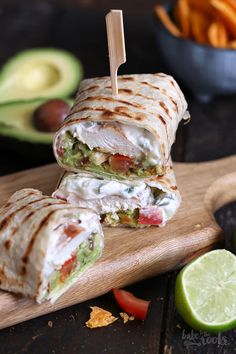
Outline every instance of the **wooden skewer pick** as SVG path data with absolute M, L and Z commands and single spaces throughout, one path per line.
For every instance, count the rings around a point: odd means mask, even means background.
M 124 37 L 123 19 L 123 15 L 122 10 L 111 10 L 106 16 L 106 26 L 107 30 L 108 48 L 109 54 L 110 70 L 112 89 L 112 95 L 117 97 L 118 93 L 117 72 L 120 65 L 126 62 L 125 42 Z

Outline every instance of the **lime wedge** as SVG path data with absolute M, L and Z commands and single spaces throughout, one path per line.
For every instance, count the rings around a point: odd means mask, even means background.
M 175 302 L 178 311 L 185 321 L 193 328 L 199 330 L 205 330 L 211 332 L 222 332 L 236 327 L 236 256 L 227 250 L 222 249 L 209 252 L 200 257 L 184 267 L 177 277 L 175 292 Z

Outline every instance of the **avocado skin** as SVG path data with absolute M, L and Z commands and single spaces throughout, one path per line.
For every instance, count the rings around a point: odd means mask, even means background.
M 7 61 L 2 67 L 0 73 L 0 103 L 3 103 L 11 101 L 26 100 L 38 98 L 58 98 L 69 97 L 75 92 L 80 81 L 83 75 L 83 68 L 81 62 L 71 53 L 65 50 L 54 48 L 32 48 L 18 53 Z M 46 87 L 39 87 L 35 90 L 34 86 L 30 87 L 30 80 L 37 82 L 42 75 L 44 75 L 45 81 L 49 80 L 48 85 L 45 82 Z M 50 69 L 58 73 L 58 79 L 54 82 L 50 82 Z M 28 77 L 33 66 L 36 70 L 36 79 L 35 75 Z M 22 74 L 22 68 L 25 70 L 24 74 Z M 46 68 L 46 72 L 44 71 L 43 64 Z M 37 72 L 37 69 L 42 71 Z M 25 86 L 27 80 L 27 86 Z
M 2 142 L 4 137 L 6 141 L 7 139 L 16 140 L 23 143 L 28 143 L 30 147 L 35 144 L 46 145 L 51 146 L 53 139 L 54 133 L 48 133 L 37 131 L 33 123 L 33 112 L 43 103 L 48 101 L 48 99 L 34 99 L 36 100 L 20 101 L 11 102 L 0 104 L 0 139 Z M 72 99 L 64 99 L 71 107 L 72 104 Z M 31 153 L 28 150 L 27 153 Z

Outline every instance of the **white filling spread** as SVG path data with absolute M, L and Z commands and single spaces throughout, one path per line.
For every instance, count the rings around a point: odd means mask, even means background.
M 141 161 L 144 157 L 152 165 L 156 165 L 161 163 L 161 156 L 159 143 L 150 132 L 143 128 L 114 122 L 110 123 L 104 122 L 105 123 L 95 122 L 84 123 L 80 123 L 71 127 L 71 133 L 82 142 L 88 145 L 90 149 L 99 148 L 103 152 L 114 154 L 119 154 L 131 157 Z
M 118 181 L 94 177 L 88 174 L 82 173 L 80 174 L 68 174 L 63 178 L 59 187 L 54 193 L 54 197 L 66 199 L 68 202 L 76 204 L 81 207 L 89 208 L 95 210 L 98 214 L 110 213 L 108 212 L 114 213 L 121 211 L 146 208 L 147 212 L 152 214 L 153 206 L 157 206 L 159 210 L 161 210 L 163 219 L 162 226 L 172 217 L 180 205 L 181 199 L 179 195 L 164 188 L 163 192 L 154 198 L 153 192 L 150 186 L 143 181 Z M 162 189 L 162 186 L 158 183 L 150 183 L 153 188 Z M 148 211 L 149 206 L 150 210 Z
M 153 194 L 151 188 L 145 183 L 141 181 L 126 182 L 114 181 L 90 177 L 80 176 L 79 178 L 75 175 L 70 175 L 63 179 L 59 190 L 55 192 L 54 196 L 64 198 L 71 203 L 75 203 L 81 207 L 85 207 L 93 209 L 99 213 L 115 212 L 121 210 L 133 210 L 136 208 L 141 208 L 153 204 L 154 200 Z
M 162 211 L 163 223 L 163 227 L 165 224 L 165 223 L 173 217 L 180 204 L 180 197 L 178 197 L 175 193 L 167 192 L 166 193 L 161 195 L 161 196 L 156 199 L 155 203 Z

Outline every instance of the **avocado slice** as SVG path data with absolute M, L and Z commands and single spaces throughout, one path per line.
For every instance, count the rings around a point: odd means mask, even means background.
M 21 141 L 33 143 L 47 144 L 51 144 L 53 139 L 53 133 L 41 132 L 36 130 L 33 124 L 32 116 L 34 111 L 43 103 L 48 99 L 34 99 L 36 100 L 20 101 L 11 102 L 0 104 L 0 136 L 5 137 L 9 137 L 14 138 Z M 63 99 L 71 106 L 72 104 L 72 100 L 68 99 Z
M 75 91 L 82 76 L 82 67 L 80 61 L 72 54 L 64 50 L 52 48 L 41 48 L 39 49 L 32 49 L 21 52 L 12 58 L 2 67 L 0 75 L 0 102 L 15 101 L 23 99 L 46 98 L 59 98 L 69 96 Z

